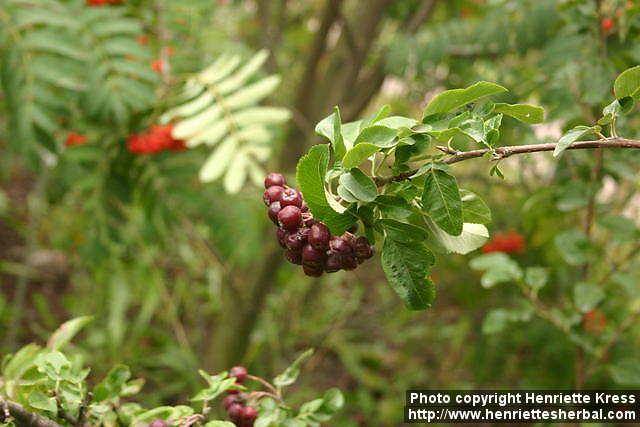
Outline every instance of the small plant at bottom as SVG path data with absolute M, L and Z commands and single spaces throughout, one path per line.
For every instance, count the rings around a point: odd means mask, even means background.
M 132 379 L 129 367 L 117 364 L 95 387 L 90 387 L 87 380 L 90 370 L 82 365 L 81 358 L 68 355 L 61 351 L 86 324 L 91 321 L 91 317 L 81 317 L 66 322 L 51 336 L 45 348 L 33 343 L 4 358 L 0 375 L 0 426 L 19 427 L 23 426 L 42 427 L 81 426 L 186 427 L 193 426 L 216 427 L 273 427 L 287 425 L 299 427 L 316 426 L 329 420 L 343 405 L 342 393 L 336 389 L 329 390 L 321 397 L 304 404 L 296 412 L 284 402 L 282 389 L 296 381 L 302 362 L 312 354 L 312 349 L 305 352 L 271 383 L 261 378 L 251 375 L 242 367 L 234 367 L 228 372 L 212 375 L 200 370 L 200 374 L 208 385 L 193 397 L 190 405 L 162 406 L 147 409 L 131 399 L 143 389 L 144 379 Z M 231 421 L 212 420 L 210 403 L 221 396 Z M 244 384 L 249 381 L 261 385 L 265 390 L 251 390 Z

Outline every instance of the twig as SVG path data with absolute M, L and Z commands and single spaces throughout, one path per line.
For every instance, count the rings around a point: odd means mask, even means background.
M 62 419 L 68 423 L 73 426 L 77 425 L 78 421 L 78 420 L 69 414 L 64 408 L 62 404 L 62 402 L 58 394 L 55 396 L 58 412 L 58 417 Z
M 251 379 L 251 380 L 259 382 L 272 392 L 273 394 L 278 395 L 280 395 L 279 394 L 275 387 L 271 384 L 265 380 L 259 377 L 251 375 L 247 375 L 247 378 Z
M 83 400 L 79 409 L 78 415 L 78 419 L 76 425 L 78 427 L 83 427 L 87 420 L 88 408 L 93 398 L 93 393 L 88 391 Z
M 23 427 L 62 427 L 61 425 L 54 421 L 35 413 L 33 413 L 27 410 L 20 404 L 0 398 L 0 405 L 3 409 L 3 415 L 0 421 L 7 422 L 7 413 L 9 414 L 9 418 L 13 418 L 18 426 Z
M 443 163 L 448 164 L 452 164 L 471 159 L 482 157 L 491 152 L 491 159 L 495 161 L 516 155 L 540 152 L 554 151 L 558 143 L 544 143 L 542 144 L 534 144 L 498 147 L 494 149 L 481 149 L 465 151 L 459 151 L 451 149 L 445 146 L 435 146 L 438 150 L 451 156 L 444 159 Z M 640 141 L 621 138 L 611 138 L 613 139 L 574 142 L 566 150 L 605 148 L 621 148 L 640 149 Z M 394 176 L 376 178 L 375 182 L 379 186 L 396 181 L 400 181 L 408 179 L 416 173 L 418 169 L 414 169 Z

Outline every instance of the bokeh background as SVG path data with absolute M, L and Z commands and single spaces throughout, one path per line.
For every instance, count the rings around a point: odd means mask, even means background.
M 215 372 L 241 363 L 260 376 L 274 376 L 307 347 L 317 350 L 291 394 L 299 403 L 334 385 L 345 392 L 346 406 L 332 426 L 399 426 L 406 388 L 625 387 L 640 386 L 639 209 L 638 153 L 620 150 L 570 152 L 557 161 L 546 152 L 501 161 L 505 179 L 489 176 L 490 162 L 479 159 L 454 166 L 460 184 L 481 195 L 494 212 L 491 233 L 499 240 L 471 254 L 440 256 L 434 275 L 439 294 L 432 310 L 409 312 L 386 283 L 377 258 L 357 270 L 310 279 L 284 260 L 262 203 L 262 189 L 247 178 L 233 195 L 220 180 L 202 184 L 197 174 L 211 150 L 206 147 L 144 155 L 127 150 L 127 137 L 146 130 L 177 102 L 184 81 L 226 53 L 248 60 L 262 48 L 271 54 L 257 77 L 277 73 L 283 80 L 265 102 L 291 111 L 290 121 L 272 127 L 264 169 L 284 172 L 293 183 L 296 161 L 318 139 L 313 126 L 339 104 L 345 122 L 357 119 L 389 103 L 395 114 L 417 117 L 434 93 L 484 80 L 499 82 L 511 90 L 504 100 L 537 104 L 546 108 L 546 123 L 532 127 L 505 119 L 501 142 L 506 145 L 554 141 L 575 124 L 593 124 L 612 100 L 612 82 L 622 70 L 640 63 L 640 3 L 626 0 L 161 0 L 128 0 L 116 5 L 92 5 L 72 0 L 7 0 L 0 9 L 0 355 L 12 352 L 27 342 L 44 340 L 63 320 L 88 313 L 96 317 L 75 345 L 99 377 L 115 363 L 125 363 L 147 382 L 143 395 L 149 405 L 185 401 L 200 385 L 197 368 Z M 637 138 L 640 126 L 636 112 L 619 120 L 619 134 Z M 79 25 L 76 38 L 54 28 Z M 482 252 L 502 253 L 488 268 Z M 115 14 L 118 24 L 106 25 L 99 14 Z M 78 144 L 68 143 L 71 133 L 86 137 Z M 107 39 L 111 34 L 129 36 L 130 40 Z M 59 11 L 90 9 L 75 16 Z

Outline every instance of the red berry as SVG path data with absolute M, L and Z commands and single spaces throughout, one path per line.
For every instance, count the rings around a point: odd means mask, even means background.
M 335 272 L 339 271 L 342 267 L 342 259 L 340 255 L 332 251 L 331 250 L 325 262 L 325 271 L 329 273 Z
M 285 238 L 285 244 L 288 249 L 294 251 L 301 251 L 306 242 L 306 236 L 298 230 L 299 231 L 294 231 L 288 232 Z
M 247 379 L 248 373 L 246 368 L 241 366 L 236 366 L 232 368 L 231 369 L 229 375 L 231 377 L 235 377 L 237 383 L 242 383 Z
M 297 265 L 301 265 L 302 263 L 302 254 L 300 250 L 286 250 L 285 253 L 285 258 L 291 263 Z
M 284 176 L 282 174 L 278 173 L 269 173 L 265 179 L 264 184 L 266 189 L 272 186 L 279 186 L 284 187 L 285 184 L 286 186 L 286 180 Z
M 159 419 L 157 419 L 148 424 L 148 427 L 168 427 L 169 425 L 166 421 Z
M 346 270 L 353 270 L 358 267 L 357 266 L 358 264 L 356 258 L 352 255 L 347 255 L 349 254 L 342 256 L 343 268 Z
M 238 403 L 234 403 L 227 409 L 228 415 L 231 420 L 235 422 L 241 420 L 242 415 L 244 411 L 244 407 L 243 405 Z
M 244 406 L 242 414 L 242 418 L 245 423 L 250 423 L 252 424 L 255 419 L 256 419 L 258 415 L 258 411 L 253 407 L 249 406 Z
M 601 26 L 602 30 L 607 31 L 608 31 L 612 30 L 614 26 L 614 22 L 612 18 L 603 18 L 601 22 Z
M 229 408 L 232 404 L 239 403 L 238 395 L 236 394 L 228 394 L 223 400 L 223 405 L 225 409 L 229 409 Z M 237 391 L 239 390 L 234 390 Z
M 238 395 L 240 392 L 240 390 L 236 389 L 229 389 L 225 392 L 229 395 Z
M 280 202 L 282 207 L 289 206 L 295 206 L 299 208 L 302 206 L 302 197 L 300 193 L 296 190 L 292 188 L 286 188 L 282 193 L 280 197 Z
M 367 238 L 362 235 L 355 240 L 354 249 L 355 254 L 358 259 L 365 260 L 371 258 L 373 255 L 373 249 L 369 242 Z
M 277 216 L 281 208 L 280 202 L 276 201 L 269 205 L 268 211 L 268 215 L 272 222 L 273 222 L 278 225 L 278 220 Z
M 306 275 L 312 277 L 319 277 L 323 274 L 323 270 L 322 266 L 310 265 L 303 264 L 303 270 Z
M 286 248 L 286 246 L 285 239 L 287 235 L 287 231 L 286 230 L 282 228 L 278 228 L 276 233 L 278 242 L 282 248 Z
M 302 260 L 304 265 L 313 266 L 322 266 L 325 257 L 323 251 L 313 248 L 310 244 L 306 244 L 302 250 Z
M 272 202 L 280 201 L 280 198 L 285 189 L 280 186 L 272 186 L 267 188 L 263 194 L 263 200 L 265 205 L 269 206 Z
M 310 228 L 312 226 L 318 222 L 319 221 L 315 220 L 311 214 L 307 212 L 303 212 L 302 218 L 305 226 Z M 302 208 L 301 211 L 302 213 Z
M 280 225 L 284 228 L 288 230 L 294 230 L 298 228 L 301 222 L 302 218 L 301 213 L 299 208 L 295 206 L 284 206 L 278 214 L 278 221 Z
M 320 223 L 316 223 L 310 227 L 310 229 L 308 241 L 311 246 L 318 250 L 326 250 L 329 245 L 329 241 L 331 236 L 328 227 L 324 224 Z
M 345 239 L 336 236 L 330 239 L 329 245 L 330 249 L 337 253 L 345 255 L 346 254 L 352 254 L 352 248 Z

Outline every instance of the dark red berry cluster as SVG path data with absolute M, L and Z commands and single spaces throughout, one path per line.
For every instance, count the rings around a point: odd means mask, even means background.
M 314 219 L 303 199 L 302 194 L 297 190 L 286 185 L 286 181 L 283 175 L 278 173 L 270 173 L 265 180 L 264 202 L 268 207 L 268 216 L 278 226 L 277 233 L 278 242 L 285 250 L 285 257 L 291 263 L 302 266 L 305 274 L 314 277 L 319 277 L 325 272 L 331 273 L 341 270 L 352 270 L 365 260 L 371 258 L 373 254 L 373 247 L 365 236 L 358 237 L 348 231 L 341 236 L 332 236 L 327 226 L 321 222 Z
M 258 415 L 256 408 L 247 405 L 247 397 L 246 393 L 241 393 L 239 390 L 231 389 L 227 391 L 227 395 L 223 400 L 223 404 L 231 421 L 238 427 L 252 427 Z M 235 377 L 236 383 L 241 384 L 247 379 L 248 375 L 246 368 L 239 366 L 231 368 L 229 375 L 231 377 Z

